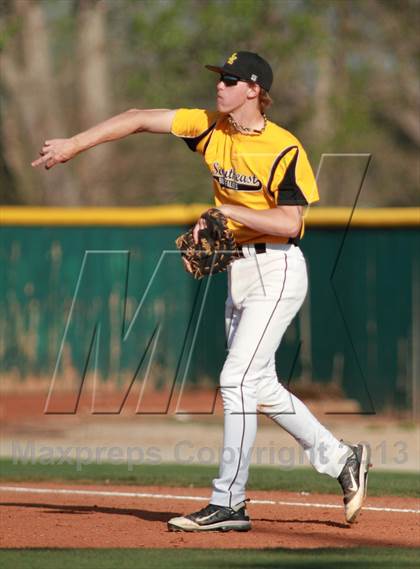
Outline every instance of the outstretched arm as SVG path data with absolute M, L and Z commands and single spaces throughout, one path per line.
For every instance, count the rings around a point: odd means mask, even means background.
M 57 164 L 66 162 L 82 152 L 102 143 L 120 139 L 137 132 L 164 133 L 170 133 L 173 120 L 176 111 L 164 109 L 141 110 L 131 109 L 104 121 L 85 131 L 70 138 L 46 140 L 40 152 L 40 157 L 32 162 L 33 167 L 44 165 L 47 170 Z

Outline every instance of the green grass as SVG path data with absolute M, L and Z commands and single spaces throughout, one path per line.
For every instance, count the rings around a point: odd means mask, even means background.
M 95 464 L 85 465 L 78 470 L 76 464 L 49 464 L 51 465 L 13 463 L 11 459 L 1 459 L 0 464 L 0 480 L 21 482 L 42 481 L 59 481 L 85 483 L 102 483 L 136 485 L 159 485 L 209 488 L 212 479 L 217 475 L 217 468 L 213 466 L 184 465 L 176 464 L 142 465 L 133 466 L 133 471 L 129 471 L 126 464 Z M 325 475 L 320 475 L 312 469 L 301 468 L 292 470 L 287 470 L 274 467 L 251 467 L 248 490 L 279 490 L 295 492 L 327 493 L 340 494 L 341 491 L 336 481 Z M 369 480 L 369 495 L 374 496 L 393 495 L 397 496 L 420 497 L 419 476 L 415 473 L 401 473 L 378 471 L 372 470 Z
M 419 551 L 410 549 L 354 548 L 346 549 L 286 550 L 287 549 L 255 550 L 250 549 L 236 550 L 177 549 L 176 554 L 168 549 L 110 549 L 16 550 L 0 550 L 0 564 L 3 569 L 55 569 L 59 567 L 63 569 L 97 569 L 140 569 L 144 568 L 151 569 L 225 569 L 266 569 L 283 567 L 292 568 L 334 569 L 338 567 L 345 569 L 349 568 L 368 569 L 372 568 L 391 569 L 397 567 L 401 569 L 418 567 Z

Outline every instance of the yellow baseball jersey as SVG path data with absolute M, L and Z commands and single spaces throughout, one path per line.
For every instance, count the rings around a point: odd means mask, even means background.
M 305 206 L 319 199 L 317 184 L 306 154 L 301 144 L 291 133 L 268 120 L 264 131 L 260 134 L 241 134 L 231 127 L 227 115 L 200 109 L 180 109 L 176 111 L 171 132 L 185 141 L 190 149 L 202 155 L 213 177 L 216 206 L 223 204 L 239 205 L 258 210 L 263 210 L 284 205 L 300 205 Z M 262 242 L 287 243 L 289 238 L 263 234 L 235 221 L 229 219 L 229 225 L 238 244 Z

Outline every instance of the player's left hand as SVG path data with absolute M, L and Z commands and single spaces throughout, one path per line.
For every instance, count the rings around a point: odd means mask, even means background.
M 232 232 L 228 229 L 226 218 L 218 208 L 212 208 L 204 212 L 193 228 L 178 237 L 175 242 L 177 247 L 181 252 L 181 256 L 187 271 L 197 279 L 201 279 L 205 276 L 218 273 L 226 270 L 229 265 L 238 255 L 238 249 Z
M 193 229 L 193 238 L 195 243 L 198 244 L 199 240 L 199 231 L 206 228 L 206 222 L 204 218 L 203 220 L 203 216 L 210 210 L 206 210 L 200 217 L 196 223 Z M 210 208 L 213 209 L 217 209 L 221 211 L 225 216 L 225 217 L 229 217 L 229 211 L 230 206 L 226 204 L 222 204 L 216 208 Z
M 196 223 L 193 229 L 192 233 L 195 244 L 198 244 L 199 240 L 199 231 L 206 228 L 206 223 L 205 219 L 202 218 L 204 217 L 200 217 Z M 204 215 L 205 211 L 202 215 Z

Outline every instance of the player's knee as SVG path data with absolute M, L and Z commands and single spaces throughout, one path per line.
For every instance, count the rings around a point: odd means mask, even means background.
M 223 387 L 220 391 L 223 403 L 223 407 L 225 412 L 231 412 L 240 411 L 241 399 L 238 387 L 232 387 L 226 386 L 228 387 Z
M 278 382 L 276 386 L 260 386 L 257 390 L 257 403 L 259 411 L 266 414 L 287 413 L 292 413 L 293 409 L 292 394 Z
M 220 376 L 220 386 L 223 388 L 229 386 L 249 385 L 254 384 L 256 389 L 258 382 L 264 374 L 266 365 L 266 361 L 260 361 L 256 358 L 251 362 L 246 358 L 241 358 L 235 355 L 229 355 L 229 356 L 225 363 Z
M 244 385 L 237 386 L 226 386 L 220 389 L 225 413 L 256 413 L 256 392 L 252 387 Z
M 239 409 L 241 397 L 240 388 L 240 381 L 238 380 L 238 376 L 231 373 L 229 371 L 226 367 L 221 371 L 220 380 L 220 393 L 222 398 L 225 411 L 233 411 L 237 408 Z
M 225 411 L 232 412 L 242 412 L 244 404 L 253 406 L 256 405 L 256 395 L 257 393 L 256 384 L 253 380 L 247 381 L 251 378 L 246 375 L 242 365 L 231 366 L 231 362 L 226 362 L 224 367 L 220 375 L 220 390 Z
M 219 383 L 222 391 L 227 388 L 235 388 L 239 387 L 241 382 L 240 379 L 240 374 L 234 372 L 230 367 L 225 365 L 220 375 Z

